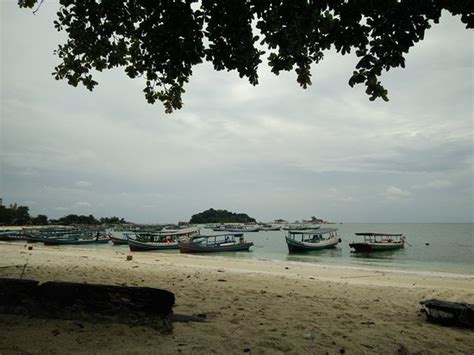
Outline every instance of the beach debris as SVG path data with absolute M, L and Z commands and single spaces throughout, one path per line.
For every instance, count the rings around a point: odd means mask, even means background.
M 246 353 L 247 353 L 251 351 L 251 349 L 250 348 L 246 348 L 242 351 Z
M 444 301 L 433 299 L 432 299 L 419 302 L 422 306 L 421 312 L 425 313 L 428 321 L 437 323 L 448 326 L 452 325 L 464 327 L 474 328 L 474 304 Z
M 17 314 L 40 318 L 52 319 L 85 320 L 89 322 L 122 322 L 128 324 L 148 325 L 164 333 L 171 332 L 172 327 L 170 318 L 175 301 L 175 297 L 172 292 L 161 289 L 146 287 L 136 287 L 109 285 L 65 282 L 46 282 L 41 284 L 34 280 L 12 279 L 0 278 L 0 313 L 11 314 Z
M 308 331 L 304 333 L 303 336 L 306 339 L 315 339 L 316 335 L 316 332 L 312 331 Z
M 431 244 L 427 242 L 426 241 L 425 245 L 428 246 Z
M 339 352 L 339 353 L 344 354 L 345 352 L 345 348 L 341 348 Z
M 373 325 L 376 323 L 372 321 L 367 321 L 365 322 L 360 322 L 360 324 L 367 325 Z
M 216 281 L 221 282 L 227 282 L 227 280 L 225 279 L 219 279 Z
M 289 267 L 285 267 L 285 269 L 289 269 Z
M 133 259 L 133 255 L 127 255 L 126 258 L 127 261 L 131 261 Z
M 28 250 L 33 250 L 33 246 L 28 246 Z
M 408 349 L 405 345 L 401 344 L 400 343 L 398 350 L 397 349 L 397 354 L 402 355 L 409 355 L 410 353 Z
M 199 313 L 201 314 L 190 315 L 178 314 L 174 314 L 170 317 L 172 321 L 181 322 L 206 322 L 208 321 L 207 316 L 207 314 Z

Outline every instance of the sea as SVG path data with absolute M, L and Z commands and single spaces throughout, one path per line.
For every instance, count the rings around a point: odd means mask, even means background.
M 285 231 L 262 231 L 244 234 L 246 238 L 254 243 L 253 251 L 244 255 L 237 255 L 233 257 L 245 257 L 250 258 L 311 263 L 326 265 L 332 265 L 413 271 L 441 272 L 474 275 L 474 224 L 443 224 L 439 223 L 421 224 L 324 224 L 322 228 L 337 228 L 338 237 L 343 241 L 334 248 L 300 254 L 289 254 L 285 240 Z M 406 238 L 405 248 L 396 250 L 372 253 L 354 253 L 348 244 L 353 241 L 360 241 L 362 238 L 354 235 L 361 232 L 392 233 L 404 233 Z
M 285 239 L 286 230 L 272 231 L 246 232 L 244 238 L 254 243 L 249 252 L 218 253 L 206 254 L 226 258 L 255 259 L 275 261 L 285 261 L 325 265 L 336 265 L 348 267 L 371 268 L 421 272 L 438 272 L 456 274 L 474 275 L 474 224 L 466 223 L 394 224 L 364 224 L 360 223 L 348 224 L 323 224 L 321 228 L 337 228 L 338 236 L 343 241 L 334 248 L 300 254 L 289 254 Z M 361 254 L 352 252 L 349 243 L 353 241 L 362 240 L 354 234 L 360 232 L 395 233 L 403 233 L 406 237 L 405 248 L 392 251 L 379 252 L 368 254 Z M 129 246 L 114 246 L 110 245 L 89 246 L 95 248 L 115 248 L 127 250 Z M 200 234 L 209 235 L 222 233 L 203 228 Z M 179 253 L 178 249 L 166 251 L 151 251 L 155 253 Z

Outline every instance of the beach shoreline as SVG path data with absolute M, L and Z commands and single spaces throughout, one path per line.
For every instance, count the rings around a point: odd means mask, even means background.
M 40 281 L 66 281 L 164 288 L 176 294 L 175 314 L 206 314 L 208 323 L 175 323 L 173 335 L 161 335 L 149 328 L 124 324 L 94 324 L 81 321 L 79 329 L 74 321 L 26 319 L 20 316 L 0 315 L 0 325 L 5 331 L 1 336 L 0 353 L 91 353 L 240 353 L 245 352 L 269 354 L 280 353 L 381 353 L 396 353 L 402 345 L 411 353 L 472 353 L 474 342 L 471 330 L 444 327 L 426 322 L 425 316 L 420 313 L 419 301 L 435 298 L 452 301 L 474 303 L 474 275 L 398 270 L 390 270 L 255 259 L 226 258 L 222 256 L 151 252 L 136 253 L 110 248 L 48 247 L 40 244 L 0 243 L 0 277 L 32 279 Z M 126 255 L 132 255 L 132 260 L 127 261 Z

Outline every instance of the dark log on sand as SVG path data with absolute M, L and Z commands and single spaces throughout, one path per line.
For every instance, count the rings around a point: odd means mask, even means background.
M 43 318 L 74 319 L 74 320 L 123 322 L 129 324 L 143 324 L 152 326 L 163 331 L 170 331 L 172 310 L 175 300 L 174 294 L 166 290 L 146 287 L 135 287 L 63 282 L 46 282 L 41 284 L 37 281 L 29 280 L 0 278 L 0 313 L 17 314 Z

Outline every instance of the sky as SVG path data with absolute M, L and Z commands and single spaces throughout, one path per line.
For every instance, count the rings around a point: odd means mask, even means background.
M 37 15 L 16 6 L 16 0 L 1 0 L 1 92 L 0 143 L 0 195 L 5 205 L 16 203 L 29 206 L 31 215 L 44 214 L 53 219 L 70 214 L 92 214 L 96 217 L 116 216 L 138 223 L 169 223 L 189 220 L 193 214 L 212 208 L 247 214 L 261 222 L 282 218 L 290 221 L 308 219 L 312 216 L 335 222 L 358 223 L 474 222 L 473 120 L 473 35 L 457 18 L 445 13 L 406 57 L 406 69 L 394 69 L 382 75 L 382 82 L 389 92 L 390 101 L 369 101 L 363 85 L 352 89 L 347 83 L 357 62 L 356 56 L 327 52 L 323 61 L 312 67 L 312 86 L 305 90 L 298 86 L 294 71 L 274 76 L 264 64 L 259 70 L 259 86 L 253 87 L 235 72 L 216 71 L 207 63 L 196 66 L 183 98 L 184 108 L 172 114 L 165 114 L 162 104 L 148 105 L 142 93 L 143 79 L 130 80 L 121 68 L 96 75 L 99 84 L 92 93 L 81 87 L 73 88 L 63 81 L 56 81 L 51 74 L 59 61 L 52 52 L 66 37 L 52 26 L 58 6 L 54 1 L 45 1 Z

